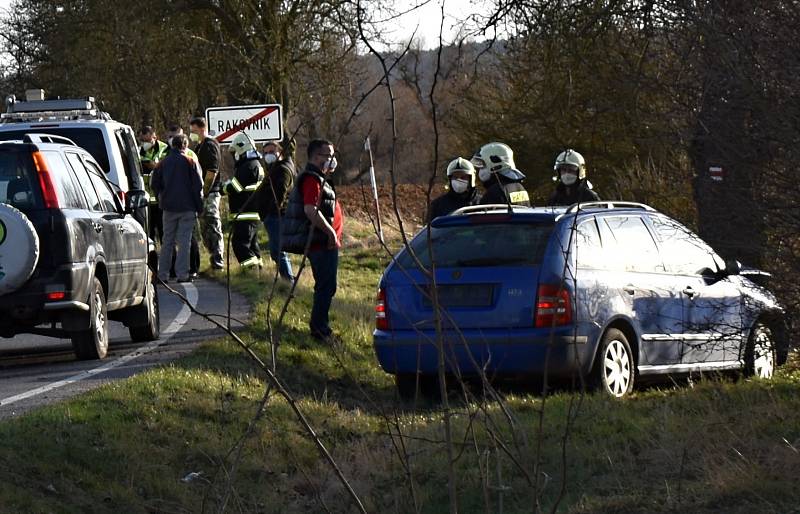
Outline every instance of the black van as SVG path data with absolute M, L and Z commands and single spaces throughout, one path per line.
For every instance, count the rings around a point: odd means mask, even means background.
M 134 341 L 156 340 L 159 336 L 159 307 L 155 287 L 156 253 L 143 228 L 130 214 L 146 203 L 146 193 L 141 190 L 129 190 L 123 207 L 119 195 L 91 154 L 65 137 L 45 134 L 27 134 L 19 141 L 0 141 L 0 336 L 11 337 L 22 332 L 71 339 L 77 357 L 81 359 L 100 359 L 106 356 L 108 348 L 108 320 L 118 320 L 126 325 Z

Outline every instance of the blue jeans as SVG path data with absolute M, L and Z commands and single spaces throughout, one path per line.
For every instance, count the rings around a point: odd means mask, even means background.
M 308 252 L 308 256 L 315 282 L 311 318 L 309 323 L 310 329 L 323 335 L 329 335 L 332 331 L 329 325 L 329 310 L 337 288 L 338 256 L 338 248 L 313 251 Z
M 288 254 L 280 251 L 280 217 L 275 215 L 269 215 L 264 218 L 263 222 L 268 235 L 269 250 L 271 258 L 279 267 L 280 276 L 293 281 L 293 272 L 291 263 Z

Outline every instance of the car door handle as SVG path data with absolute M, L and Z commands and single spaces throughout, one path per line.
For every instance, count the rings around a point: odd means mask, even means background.
M 630 295 L 634 295 L 635 293 L 635 288 L 631 285 L 627 285 L 623 287 L 623 291 L 624 291 Z
M 682 292 L 691 298 L 696 294 L 696 292 L 691 286 L 687 286 L 689 287 L 684 288 Z

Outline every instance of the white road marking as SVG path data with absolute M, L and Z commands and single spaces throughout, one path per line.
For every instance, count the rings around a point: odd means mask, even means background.
M 172 336 L 178 332 L 191 316 L 191 309 L 184 303 L 181 309 L 173 321 L 161 334 L 160 338 L 119 358 L 92 369 L 87 370 L 68 378 L 13 396 L 0 400 L 0 406 L 6 406 L 79 381 L 115 368 L 149 352 L 168 341 Z M 185 295 L 192 306 L 196 307 L 198 296 L 197 288 L 191 283 L 183 283 Z

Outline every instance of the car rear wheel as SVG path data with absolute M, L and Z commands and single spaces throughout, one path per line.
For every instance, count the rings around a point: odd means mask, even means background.
M 745 356 L 744 363 L 746 376 L 752 376 L 761 379 L 770 379 L 773 377 L 777 363 L 774 339 L 769 328 L 758 322 L 751 332 L 745 351 Z
M 603 392 L 611 396 L 620 398 L 631 393 L 633 389 L 635 380 L 635 360 L 629 343 L 624 333 L 617 329 L 612 328 L 605 333 L 601 342 L 594 373 L 594 384 Z
M 74 351 L 78 359 L 84 360 L 99 359 L 106 357 L 108 350 L 108 323 L 106 299 L 102 285 L 98 278 L 94 277 L 89 299 L 89 327 L 85 330 L 72 333 L 71 337 Z
M 141 342 L 157 340 L 160 334 L 160 314 L 159 303 L 155 281 L 155 275 L 152 271 L 148 269 L 148 280 L 145 290 L 145 298 L 141 305 L 134 307 L 136 320 L 144 319 L 146 323 L 129 327 L 129 331 L 132 341 L 137 342 Z

